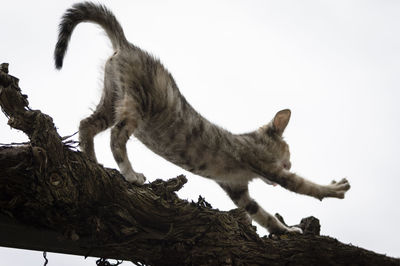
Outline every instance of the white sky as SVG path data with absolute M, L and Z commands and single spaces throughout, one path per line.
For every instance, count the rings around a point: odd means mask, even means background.
M 208 119 L 236 133 L 250 131 L 270 121 L 275 113 L 281 109 L 288 108 L 292 109 L 292 119 L 284 135 L 291 148 L 293 171 L 321 184 L 327 184 L 333 179 L 348 178 L 352 186 L 344 200 L 327 199 L 322 202 L 256 181 L 250 184 L 250 193 L 268 212 L 281 214 L 289 224 L 296 224 L 304 217 L 313 215 L 320 219 L 323 234 L 335 237 L 341 241 L 400 258 L 400 235 L 397 228 L 400 223 L 399 199 L 400 173 L 399 167 L 400 131 L 399 123 L 400 75 L 400 1 L 363 1 L 221 1 L 133 1 L 101 1 L 114 11 L 130 41 L 160 58 L 173 75 L 181 91 L 192 105 Z M 62 71 L 55 71 L 52 56 L 57 34 L 57 27 L 61 14 L 76 1 L 40 1 L 0 0 L 0 23 L 1 27 L 0 62 L 10 62 L 10 74 L 19 77 L 22 91 L 29 95 L 30 106 L 51 115 L 62 136 L 76 132 L 80 120 L 89 115 L 99 99 L 101 90 L 102 66 L 107 57 L 112 54 L 109 41 L 98 27 L 83 23 L 75 29 Z M 167 179 L 185 172 L 190 180 L 179 193 L 181 198 L 197 200 L 199 193 L 217 209 L 230 210 L 234 205 L 221 189 L 212 181 L 187 173 L 152 153 L 133 137 L 128 146 L 130 157 L 136 170 L 145 174 L 150 181 L 160 178 Z M 0 248 L 0 256 L 4 265 L 39 265 L 43 262 L 42 253 Z M 96 138 L 97 159 L 107 167 L 116 167 L 109 148 L 109 130 Z M 0 120 L 0 143 L 25 141 L 26 137 L 21 133 L 8 127 L 2 114 Z M 81 257 L 49 254 L 49 265 L 95 265 Z M 266 231 L 259 227 L 259 234 L 264 235 Z

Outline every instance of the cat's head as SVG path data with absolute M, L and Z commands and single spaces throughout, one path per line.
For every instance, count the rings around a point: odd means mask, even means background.
M 290 154 L 289 147 L 283 138 L 283 133 L 287 126 L 289 122 L 291 116 L 291 112 L 289 109 L 285 109 L 276 113 L 276 114 L 270 123 L 266 125 L 263 129 L 265 134 L 268 138 L 272 139 L 274 144 L 272 148 L 273 148 L 273 152 L 276 157 L 276 162 L 278 167 L 281 167 L 287 170 L 291 169 Z
M 287 126 L 292 112 L 288 109 L 277 112 L 272 121 L 255 132 L 255 137 L 259 140 L 255 142 L 255 158 L 247 160 L 251 162 L 253 171 L 258 174 L 262 178 L 268 178 L 268 173 L 273 173 L 283 169 L 288 170 L 291 168 L 290 155 L 289 147 L 283 138 L 283 133 Z

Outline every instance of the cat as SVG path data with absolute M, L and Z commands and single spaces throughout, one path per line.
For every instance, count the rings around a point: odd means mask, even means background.
M 212 123 L 198 113 L 186 100 L 179 90 L 172 76 L 159 60 L 127 41 L 121 26 L 111 11 L 102 5 L 86 2 L 74 5 L 63 14 L 59 28 L 59 33 L 54 55 L 56 69 L 61 69 L 70 38 L 76 25 L 82 22 L 92 22 L 101 26 L 111 41 L 114 52 L 105 64 L 104 87 L 101 99 L 92 115 L 82 120 L 79 126 L 79 138 L 81 150 L 91 159 L 96 161 L 93 138 L 96 134 L 111 127 L 111 149 L 115 160 L 122 174 L 127 181 L 140 185 L 146 181 L 145 175 L 134 171 L 127 157 L 126 143 L 132 134 L 151 150 L 171 162 L 195 174 L 214 180 L 222 187 L 237 206 L 245 209 L 251 218 L 272 233 L 302 233 L 300 228 L 286 226 L 275 217 L 264 210 L 249 196 L 248 182 L 257 177 L 269 184 L 277 184 L 294 192 L 314 197 L 320 200 L 326 197 L 344 198 L 345 192 L 351 187 L 346 179 L 326 185 L 319 185 L 305 179 L 290 171 L 291 165 L 289 148 L 282 136 L 291 116 L 290 110 L 286 109 L 277 112 L 271 122 L 250 133 L 242 134 L 234 134 Z

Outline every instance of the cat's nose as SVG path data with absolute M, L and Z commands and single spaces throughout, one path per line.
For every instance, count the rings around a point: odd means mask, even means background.
M 284 162 L 283 167 L 288 170 L 290 170 L 291 166 L 291 162 L 287 161 L 289 162 Z

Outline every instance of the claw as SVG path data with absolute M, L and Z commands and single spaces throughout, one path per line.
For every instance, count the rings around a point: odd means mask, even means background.
M 334 197 L 342 199 L 345 197 L 345 193 L 350 189 L 350 185 L 347 179 L 345 178 L 344 178 L 337 182 L 334 180 L 332 181 L 330 185 L 327 186 L 328 188 L 327 196 L 330 197 Z
M 303 230 L 301 228 L 297 227 L 292 227 L 288 228 L 290 230 L 287 230 L 291 233 L 294 233 L 303 234 Z

